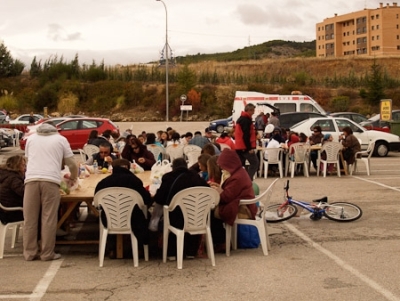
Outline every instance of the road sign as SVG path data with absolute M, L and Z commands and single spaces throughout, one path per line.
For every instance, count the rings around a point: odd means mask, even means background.
M 380 105 L 380 119 L 383 121 L 388 121 L 392 120 L 392 100 L 390 99 L 382 99 Z
M 183 93 L 180 97 L 180 99 L 182 102 L 183 103 L 187 100 L 187 96 L 184 94 Z
M 180 107 L 181 111 L 192 111 L 192 105 L 181 105 Z

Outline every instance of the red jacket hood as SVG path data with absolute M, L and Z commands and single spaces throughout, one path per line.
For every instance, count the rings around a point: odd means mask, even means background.
M 229 149 L 224 149 L 219 156 L 217 163 L 221 168 L 222 169 L 227 171 L 231 174 L 232 174 L 237 170 L 242 168 L 242 165 L 239 157 L 236 152 L 236 151 Z

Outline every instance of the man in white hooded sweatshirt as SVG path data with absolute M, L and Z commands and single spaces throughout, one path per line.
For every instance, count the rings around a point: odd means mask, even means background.
M 60 201 L 60 190 L 62 162 L 64 160 L 71 172 L 71 181 L 77 180 L 78 170 L 74 155 L 66 138 L 60 135 L 55 127 L 49 124 L 43 124 L 37 128 L 37 132 L 29 137 L 26 144 L 25 155 L 27 158 L 27 167 L 25 179 L 25 186 L 23 212 L 24 216 L 23 239 L 23 254 L 26 261 L 34 260 L 39 258 L 44 261 L 59 259 L 61 255 L 54 252 L 56 236 L 58 212 Z M 39 252 L 37 240 L 38 234 L 38 226 L 39 218 L 41 221 L 41 247 Z

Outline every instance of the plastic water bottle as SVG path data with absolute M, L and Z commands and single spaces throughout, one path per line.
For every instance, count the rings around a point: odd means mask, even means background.
M 85 166 L 82 164 L 80 164 L 79 172 L 79 176 L 81 179 L 85 178 Z
M 98 172 L 98 165 L 97 160 L 94 160 L 93 165 L 94 173 L 97 174 Z

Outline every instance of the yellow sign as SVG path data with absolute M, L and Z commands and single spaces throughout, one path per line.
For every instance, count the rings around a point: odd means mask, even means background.
M 380 119 L 383 121 L 390 121 L 392 118 L 392 100 L 390 99 L 383 99 L 382 101 L 381 99 L 380 110 Z

